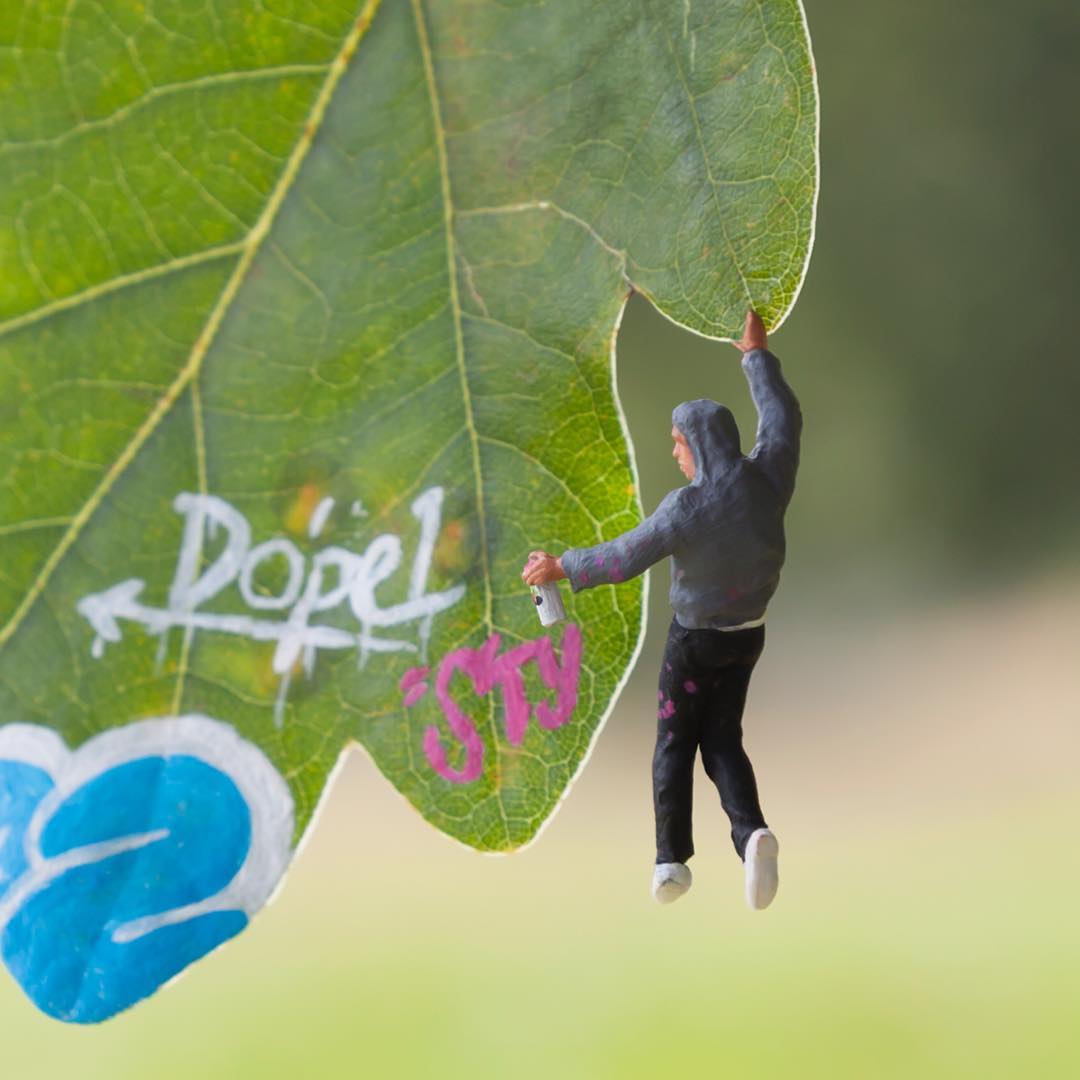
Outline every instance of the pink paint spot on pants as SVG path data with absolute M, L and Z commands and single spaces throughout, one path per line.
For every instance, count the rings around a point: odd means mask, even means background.
M 670 699 L 665 702 L 661 711 L 661 715 L 663 719 L 669 718 L 676 713 L 675 703 Z
M 694 694 L 698 691 L 698 685 L 692 680 L 686 680 L 684 683 L 684 688 L 687 693 Z

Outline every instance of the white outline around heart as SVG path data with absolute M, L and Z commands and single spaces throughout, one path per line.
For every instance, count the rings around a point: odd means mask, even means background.
M 243 865 L 224 890 L 199 902 L 129 922 L 114 930 L 113 941 L 125 943 L 151 932 L 214 911 L 242 909 L 249 918 L 272 899 L 293 855 L 294 803 L 284 779 L 262 751 L 225 724 L 195 713 L 186 716 L 146 720 L 103 732 L 71 751 L 52 729 L 17 723 L 0 727 L 0 760 L 23 762 L 46 771 L 55 784 L 35 810 L 23 838 L 28 868 L 11 883 L 9 893 L 0 902 L 0 932 L 26 900 L 72 867 L 99 861 L 119 852 L 143 846 L 167 835 L 163 830 L 80 847 L 48 860 L 41 855 L 39 841 L 45 824 L 64 800 L 90 780 L 115 766 L 146 757 L 192 756 L 220 770 L 234 782 L 251 812 L 251 845 Z

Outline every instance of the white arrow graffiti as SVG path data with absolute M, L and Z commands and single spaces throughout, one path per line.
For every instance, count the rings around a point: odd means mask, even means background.
M 413 651 L 425 659 L 434 616 L 458 602 L 466 591 L 463 583 L 434 594 L 425 591 L 441 519 L 443 488 L 432 486 L 414 500 L 410 509 L 421 525 L 406 601 L 383 608 L 376 602 L 375 588 L 396 571 L 402 560 L 402 539 L 389 533 L 375 537 L 362 555 L 334 545 L 317 552 L 306 575 L 304 556 L 292 541 L 279 537 L 252 547 L 250 524 L 229 502 L 212 495 L 179 494 L 172 505 L 186 519 L 167 607 L 154 607 L 139 601 L 147 583 L 135 577 L 83 598 L 76 606 L 96 634 L 90 652 L 101 659 L 107 644 L 122 640 L 121 621 L 141 624 L 150 634 L 163 636 L 172 628 L 233 634 L 257 641 L 276 641 L 272 670 L 282 678 L 274 718 L 280 723 L 292 671 L 299 659 L 310 676 L 319 649 L 357 649 L 361 668 L 371 652 Z M 249 609 L 288 612 L 281 619 L 199 610 L 234 582 Z M 254 578 L 261 564 L 283 558 L 288 568 L 286 584 L 277 596 L 255 591 Z M 311 616 L 347 606 L 359 625 L 355 632 L 336 626 L 311 624 Z M 222 528 L 226 533 L 225 545 L 216 559 L 199 574 L 205 536 L 213 537 Z M 375 635 L 371 630 L 396 626 L 417 621 L 419 643 Z M 332 499 L 321 502 L 310 534 L 317 536 L 333 509 Z

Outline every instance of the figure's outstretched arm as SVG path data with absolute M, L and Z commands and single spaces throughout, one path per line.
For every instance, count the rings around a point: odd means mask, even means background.
M 559 559 L 543 551 L 533 551 L 522 573 L 523 580 L 531 586 L 567 578 L 574 592 L 603 584 L 616 584 L 635 577 L 664 557 L 673 553 L 677 541 L 673 510 L 678 491 L 669 493 L 652 514 L 634 528 L 611 540 L 589 547 L 568 549 Z
M 751 310 L 747 315 L 743 339 L 735 344 L 743 353 L 742 366 L 747 377 L 759 420 L 755 445 L 750 457 L 757 461 L 785 499 L 789 499 L 794 491 L 802 426 L 802 414 L 797 398 L 783 377 L 779 359 L 768 350 L 765 328 L 757 314 Z

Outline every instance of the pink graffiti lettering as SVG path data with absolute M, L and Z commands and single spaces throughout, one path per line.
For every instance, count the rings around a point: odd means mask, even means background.
M 543 729 L 554 730 L 568 722 L 576 706 L 583 645 L 581 631 L 575 624 L 568 623 L 562 638 L 562 664 L 558 660 L 550 636 L 518 645 L 499 655 L 500 635 L 494 632 L 480 648 L 459 648 L 446 655 L 440 663 L 436 680 L 436 696 L 450 730 L 465 749 L 465 759 L 461 769 L 454 769 L 449 763 L 437 725 L 429 725 L 424 733 L 423 748 L 431 767 L 443 778 L 455 783 L 466 783 L 476 780 L 482 773 L 484 745 L 475 725 L 451 697 L 449 687 L 455 672 L 459 670 L 468 676 L 477 695 L 485 695 L 500 687 L 503 700 L 506 737 L 512 746 L 523 742 L 531 713 Z M 535 662 L 543 683 L 556 694 L 554 705 L 546 701 L 529 704 L 521 668 L 530 661 Z M 412 706 L 427 691 L 427 684 L 422 682 L 428 668 L 412 668 L 402 678 L 398 686 L 405 692 L 404 705 Z
M 435 771 L 445 779 L 457 783 L 469 783 L 481 776 L 484 746 L 475 726 L 454 701 L 449 692 L 449 685 L 455 671 L 460 669 L 470 677 L 477 692 L 487 692 L 481 689 L 485 681 L 493 648 L 498 646 L 497 635 L 493 635 L 482 649 L 477 650 L 462 648 L 447 655 L 441 663 L 436 681 L 436 695 L 451 731 L 465 747 L 465 760 L 460 770 L 456 770 L 450 765 L 441 742 L 437 726 L 431 724 L 425 731 L 423 743 L 424 752 Z
M 415 703 L 428 689 L 428 684 L 422 680 L 429 673 L 430 668 L 425 666 L 410 669 L 400 680 L 399 687 L 405 694 L 404 705 L 408 707 Z

